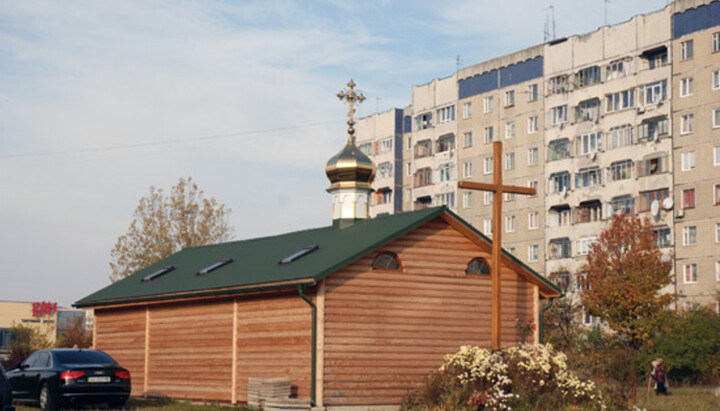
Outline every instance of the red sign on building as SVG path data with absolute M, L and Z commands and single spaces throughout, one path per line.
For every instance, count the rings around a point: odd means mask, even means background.
M 44 315 L 54 315 L 57 311 L 57 302 L 53 303 L 44 301 L 42 302 L 36 302 L 32 303 L 33 317 L 40 317 Z

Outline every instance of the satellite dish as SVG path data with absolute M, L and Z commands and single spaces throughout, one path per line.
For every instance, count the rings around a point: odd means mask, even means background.
M 660 205 L 659 201 L 657 200 L 653 200 L 651 204 L 651 211 L 652 215 L 656 217 L 659 215 Z
M 673 200 L 671 197 L 668 197 L 663 200 L 663 207 L 665 210 L 669 210 L 673 208 L 674 205 Z

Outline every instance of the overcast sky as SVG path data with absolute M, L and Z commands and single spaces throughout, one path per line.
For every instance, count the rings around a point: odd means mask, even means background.
M 0 0 L 0 301 L 53 301 L 64 307 L 108 284 L 110 252 L 118 237 L 126 232 L 139 198 L 148 194 L 151 185 L 168 189 L 181 177 L 191 176 L 207 194 L 233 209 L 231 220 L 238 240 L 330 224 L 330 204 L 323 164 L 340 149 L 346 139 L 345 108 L 335 96 L 352 77 L 367 99 L 357 112 L 362 116 L 410 104 L 411 87 L 454 73 L 459 55 L 461 68 L 541 43 L 549 4 L 554 4 L 557 37 L 594 31 L 606 21 L 613 24 L 665 7 L 667 0 L 561 0 L 348 1 L 338 0 L 316 1 L 52 1 Z

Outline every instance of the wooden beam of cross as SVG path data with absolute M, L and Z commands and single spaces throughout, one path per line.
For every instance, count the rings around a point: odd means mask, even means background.
M 500 343 L 501 337 L 501 308 L 500 303 L 501 289 L 500 266 L 502 247 L 501 241 L 502 223 L 502 209 L 503 193 L 510 193 L 530 195 L 536 195 L 536 188 L 505 185 L 502 184 L 502 143 L 497 141 L 493 143 L 493 184 L 465 181 L 458 182 L 458 188 L 465 189 L 487 191 L 493 192 L 492 256 L 491 269 L 491 343 L 493 351 L 502 348 Z

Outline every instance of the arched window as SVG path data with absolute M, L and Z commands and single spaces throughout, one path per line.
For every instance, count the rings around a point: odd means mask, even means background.
M 396 254 L 389 252 L 380 252 L 373 261 L 372 268 L 375 269 L 401 270 L 401 266 Z
M 490 275 L 490 269 L 484 259 L 480 258 L 475 258 L 469 262 L 466 269 L 466 274 L 479 274 Z

